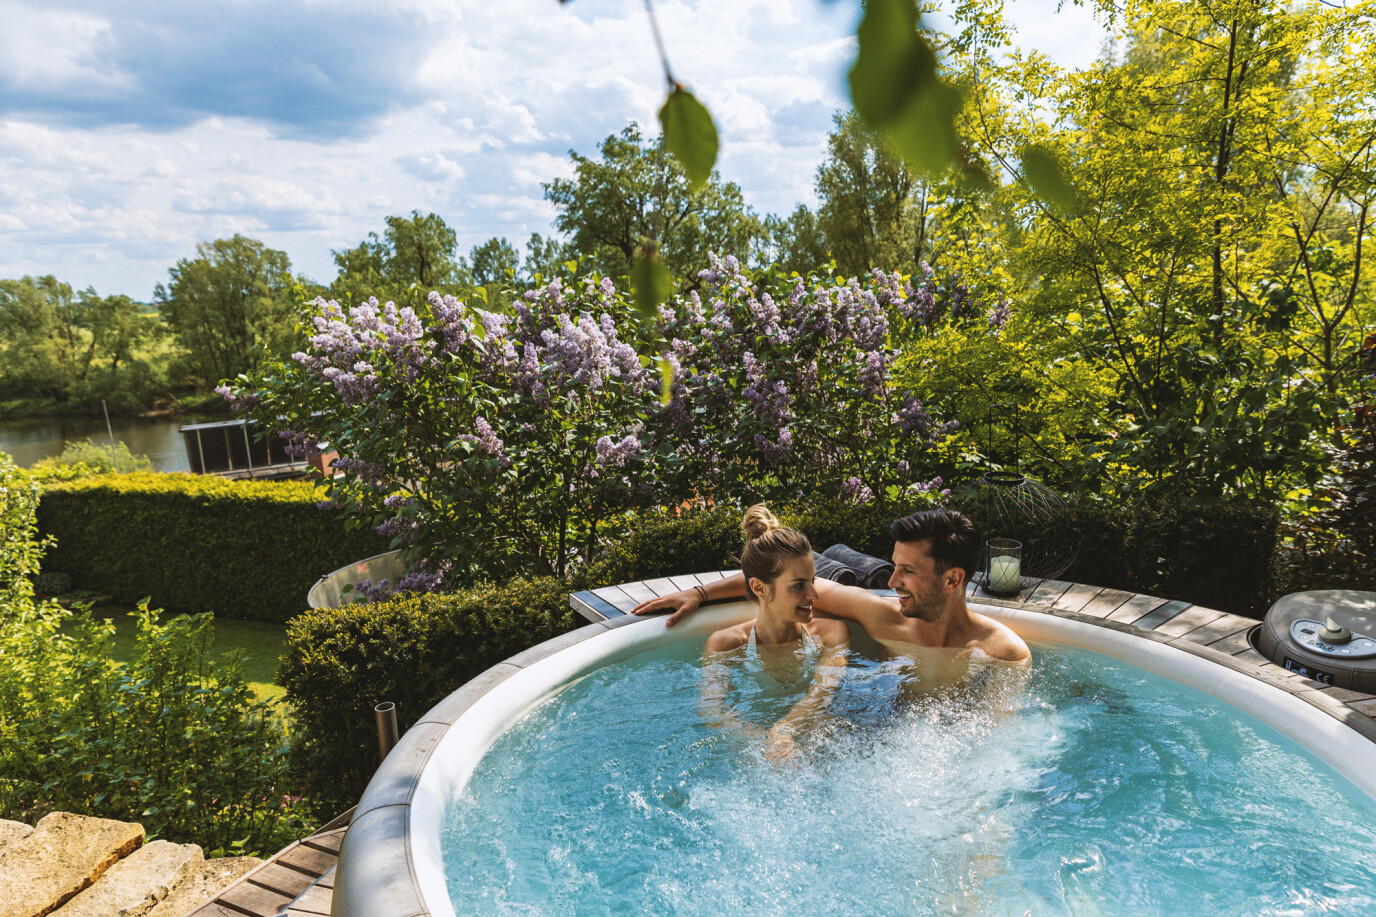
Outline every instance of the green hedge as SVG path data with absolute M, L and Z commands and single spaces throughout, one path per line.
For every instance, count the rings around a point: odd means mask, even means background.
M 316 508 L 320 498 L 312 482 L 233 481 L 184 474 L 141 473 L 97 476 L 46 485 L 37 510 L 40 533 L 57 538 L 42 566 L 71 575 L 75 587 L 111 595 L 128 604 L 150 596 L 154 605 L 171 611 L 210 612 L 225 617 L 283 621 L 305 609 L 308 589 L 322 575 L 348 563 L 389 549 L 386 540 L 367 530 L 347 530 L 340 516 Z
M 1202 500 L 1173 498 L 1154 498 L 1135 506 L 1089 505 L 1077 508 L 1084 543 L 1079 558 L 1063 578 L 1070 580 L 1179 600 L 1234 613 L 1261 618 L 1274 598 L 1279 519 L 1274 506 L 1241 500 Z
M 400 727 L 405 730 L 433 705 L 490 666 L 526 648 L 585 623 L 568 607 L 568 586 L 558 579 L 512 581 L 501 588 L 485 584 L 446 595 L 407 596 L 372 605 L 355 605 L 303 613 L 291 621 L 287 635 L 288 650 L 277 675 L 293 711 L 293 773 L 317 814 L 328 819 L 356 803 L 378 763 L 373 707 L 384 700 L 396 703 Z

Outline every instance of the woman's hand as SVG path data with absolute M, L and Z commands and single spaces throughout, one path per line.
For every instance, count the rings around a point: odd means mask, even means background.
M 700 597 L 695 590 L 684 590 L 643 602 L 633 608 L 631 613 L 637 615 L 668 611 L 672 612 L 666 620 L 666 627 L 671 627 L 681 619 L 695 612 L 701 604 Z

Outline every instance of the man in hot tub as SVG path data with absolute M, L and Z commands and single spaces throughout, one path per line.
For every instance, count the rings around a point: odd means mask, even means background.
M 978 530 L 965 515 L 949 509 L 921 511 L 894 521 L 889 530 L 895 542 L 892 557 L 895 569 L 888 583 L 898 596 L 881 596 L 857 587 L 845 586 L 823 579 L 816 580 L 815 612 L 857 622 L 869 635 L 897 657 L 912 660 L 914 671 L 908 689 L 923 693 L 946 686 L 987 683 L 996 672 L 1025 670 L 1031 655 L 1024 641 L 1002 623 L 971 610 L 966 601 L 966 584 L 980 565 L 982 543 Z M 744 597 L 744 578 L 739 574 L 691 590 L 681 591 L 641 603 L 632 612 L 638 614 L 669 610 L 668 628 L 696 610 L 706 595 L 706 600 Z

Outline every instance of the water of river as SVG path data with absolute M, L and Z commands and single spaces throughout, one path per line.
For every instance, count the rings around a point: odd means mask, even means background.
M 0 422 L 0 451 L 9 454 L 18 465 L 27 467 L 46 457 L 60 455 L 67 442 L 91 438 L 102 445 L 109 442 L 104 418 L 34 418 Z M 139 418 L 135 417 L 111 417 L 110 421 L 115 439 L 126 444 L 132 453 L 149 457 L 157 471 L 189 471 L 190 467 L 182 437 L 179 432 L 181 426 L 206 420 L 220 420 L 225 418 L 184 414 L 174 417 Z

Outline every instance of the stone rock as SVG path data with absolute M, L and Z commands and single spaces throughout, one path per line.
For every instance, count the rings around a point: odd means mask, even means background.
M 116 863 L 92 886 L 79 894 L 55 912 L 54 917 L 140 917 L 166 897 L 171 890 L 181 884 L 186 876 L 204 861 L 201 848 L 194 844 L 181 845 L 164 840 L 155 840 Z
M 256 856 L 218 858 L 201 862 L 189 873 L 185 879 L 144 917 L 184 917 L 213 899 L 223 890 L 264 862 Z
M 58 812 L 45 816 L 28 836 L 9 845 L 0 854 L 0 917 L 43 917 L 98 880 L 109 867 L 141 845 L 145 836 L 142 825 Z
M 5 848 L 15 842 L 22 840 L 30 835 L 33 830 L 30 826 L 20 822 L 0 819 L 0 855 L 2 855 Z

